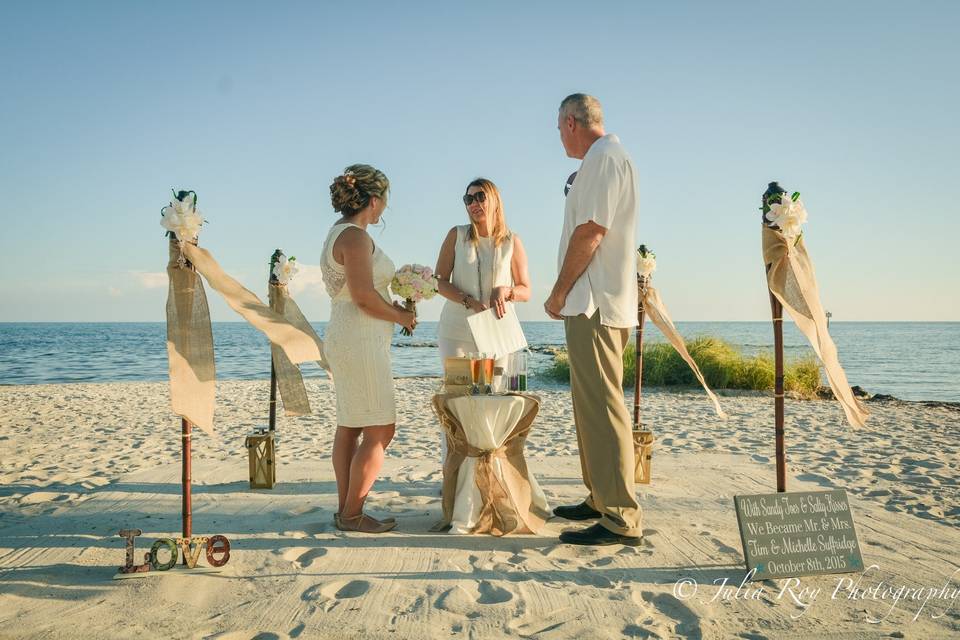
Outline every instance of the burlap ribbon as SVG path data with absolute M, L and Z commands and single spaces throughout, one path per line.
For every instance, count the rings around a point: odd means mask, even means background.
M 170 257 L 167 269 L 169 285 L 166 309 L 167 317 L 167 343 L 172 411 L 176 414 L 183 417 L 212 435 L 215 392 L 215 375 L 213 339 L 208 305 L 202 281 L 190 264 L 180 265 L 180 250 L 176 241 L 171 241 L 169 248 Z
M 188 242 L 181 245 L 174 239 L 170 239 L 168 271 L 170 282 L 167 309 L 168 349 L 172 407 L 175 414 L 182 416 L 208 433 L 213 434 L 213 414 L 215 395 L 215 376 L 212 333 L 206 296 L 198 275 L 202 275 L 214 290 L 220 293 L 231 307 L 253 326 L 263 332 L 273 344 L 278 346 L 291 363 L 318 361 L 323 365 L 322 344 L 311 330 L 312 335 L 288 322 L 285 318 L 264 304 L 251 292 L 225 273 L 209 252 Z M 180 264 L 181 252 L 188 262 Z
M 529 479 L 529 473 L 523 453 L 527 436 L 539 409 L 539 399 L 530 395 L 523 396 L 533 400 L 532 406 L 521 418 L 498 449 L 485 450 L 474 447 L 467 440 L 461 423 L 446 407 L 447 400 L 459 396 L 439 393 L 433 397 L 432 406 L 446 433 L 448 446 L 448 454 L 443 466 L 443 480 L 442 495 L 443 519 L 431 528 L 434 532 L 444 530 L 451 524 L 460 468 L 467 457 L 477 458 L 476 481 L 482 500 L 481 511 L 471 533 L 488 533 L 498 536 L 514 533 L 536 533 L 544 524 L 545 518 L 532 510 L 532 491 Z M 501 460 L 502 479 L 496 474 L 494 459 Z
M 649 284 L 641 290 L 643 297 L 643 306 L 646 313 L 690 368 L 704 389 L 714 406 L 717 415 L 724 420 L 729 416 L 723 411 L 717 397 L 708 386 L 698 366 L 689 353 L 686 348 L 684 340 L 675 327 L 665 305 L 662 301 L 656 288 Z
M 284 352 L 276 344 L 271 344 L 271 349 L 273 364 L 285 414 L 289 416 L 310 415 L 311 409 L 299 367 L 291 362 Z M 323 343 L 302 313 L 284 285 L 269 284 L 269 296 L 270 307 L 292 325 L 313 338 L 323 358 Z M 321 359 L 320 366 L 328 368 L 327 363 Z
M 790 314 L 799 330 L 808 340 L 824 367 L 829 384 L 835 396 L 839 401 L 850 424 L 857 427 L 864 426 L 869 413 L 859 400 L 854 397 L 844 371 L 840 364 L 836 347 L 828 332 L 826 316 L 821 304 L 813 266 L 808 254 L 802 236 L 792 247 L 780 231 L 762 225 L 763 260 L 767 268 L 768 288 Z

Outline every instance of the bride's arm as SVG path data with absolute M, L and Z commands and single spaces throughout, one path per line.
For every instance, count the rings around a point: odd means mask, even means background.
M 454 266 L 457 231 L 455 226 L 448 233 L 441 247 L 434 273 L 438 279 L 438 292 L 444 297 L 458 304 L 463 304 L 464 298 L 467 297 L 473 311 L 482 311 L 487 307 L 469 296 L 451 283 L 450 280 Z
M 355 305 L 370 316 L 409 327 L 414 321 L 414 313 L 397 308 L 385 300 L 376 290 L 373 285 L 373 266 L 372 255 L 374 247 L 372 240 L 366 232 L 354 227 L 344 230 L 334 243 L 334 258 L 342 262 L 346 277 L 346 284 Z

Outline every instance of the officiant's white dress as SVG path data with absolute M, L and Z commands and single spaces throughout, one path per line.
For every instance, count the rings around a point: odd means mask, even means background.
M 454 263 L 450 281 L 453 285 L 476 300 L 488 304 L 493 287 L 513 285 L 512 269 L 513 243 L 514 237 L 511 231 L 498 247 L 490 237 L 479 237 L 476 246 L 468 236 L 471 224 L 457 226 Z M 441 361 L 447 357 L 461 357 L 470 352 L 476 352 L 477 348 L 466 318 L 475 312 L 458 303 L 447 299 L 442 310 L 437 332 Z
M 355 305 L 347 288 L 344 267 L 337 263 L 333 255 L 333 245 L 341 233 L 351 226 L 362 228 L 350 222 L 332 226 L 324 244 L 321 270 L 326 289 L 332 300 L 330 320 L 324 335 L 325 354 L 333 377 L 337 402 L 337 422 L 339 426 L 358 428 L 396 423 L 396 414 L 390 349 L 394 330 L 392 322 L 372 317 Z M 373 284 L 378 293 L 390 303 L 389 285 L 396 272 L 394 264 L 376 245 L 373 254 Z

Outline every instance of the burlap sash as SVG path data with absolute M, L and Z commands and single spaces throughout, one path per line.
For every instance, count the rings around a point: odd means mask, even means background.
M 478 449 L 468 443 L 461 422 L 446 408 L 446 401 L 456 395 L 438 394 L 433 397 L 432 406 L 446 433 L 448 446 L 448 454 L 443 466 L 443 519 L 432 528 L 433 532 L 446 529 L 452 521 L 459 471 L 466 457 L 477 458 L 476 481 L 482 500 L 481 512 L 471 533 L 488 533 L 498 536 L 514 533 L 536 533 L 544 524 L 544 517 L 531 510 L 532 496 L 529 473 L 523 453 L 526 438 L 539 409 L 539 399 L 530 395 L 523 396 L 534 400 L 534 406 L 524 414 L 499 448 L 492 450 Z M 498 478 L 494 468 L 494 458 L 501 459 L 502 480 Z
M 183 253 L 215 291 L 221 294 L 228 304 L 232 308 L 253 326 L 264 333 L 271 343 L 278 345 L 284 352 L 291 362 L 296 364 L 308 361 L 322 361 L 323 357 L 317 342 L 313 337 L 291 324 L 265 304 L 254 294 L 224 272 L 209 252 L 189 243 L 183 245 Z
M 769 289 L 791 315 L 797 327 L 808 340 L 824 367 L 830 387 L 841 405 L 850 424 L 858 427 L 864 425 L 869 413 L 852 392 L 844 371 L 840 364 L 836 347 L 828 332 L 826 316 L 821 304 L 814 270 L 802 237 L 791 247 L 782 233 L 763 224 L 762 233 L 763 259 L 768 268 L 767 275 Z
M 167 342 L 172 412 L 195 424 L 209 434 L 213 435 L 213 418 L 215 395 L 215 370 L 212 332 L 208 305 L 202 281 L 190 264 L 179 266 L 180 250 L 176 241 L 171 241 L 169 247 L 170 258 L 168 264 L 169 288 L 166 308 L 167 318 Z
M 702 386 L 714 406 L 717 415 L 723 419 L 727 419 L 728 415 L 723 411 L 717 397 L 708 386 L 698 366 L 689 353 L 686 348 L 684 340 L 675 327 L 670 316 L 655 287 L 649 285 L 642 289 L 643 297 L 643 307 L 653 323 L 663 334 L 678 353 L 688 365 Z
M 285 414 L 289 416 L 310 415 L 311 409 L 299 367 L 291 362 L 284 352 L 276 344 L 271 344 L 272 359 Z M 304 316 L 284 285 L 269 284 L 269 296 L 270 307 L 292 325 L 313 338 L 323 356 L 322 341 Z M 327 369 L 326 361 L 321 360 L 320 365 Z
M 319 360 L 323 365 L 322 344 L 313 332 L 307 333 L 264 304 L 251 292 L 224 272 L 209 252 L 190 243 L 180 244 L 173 238 L 169 244 L 170 257 L 167 270 L 170 281 L 167 308 L 168 351 L 172 410 L 208 433 L 213 434 L 213 416 L 215 396 L 215 376 L 212 332 L 205 292 L 198 275 L 202 275 L 214 290 L 218 291 L 232 308 L 282 350 L 291 363 Z M 180 264 L 181 250 L 188 263 Z

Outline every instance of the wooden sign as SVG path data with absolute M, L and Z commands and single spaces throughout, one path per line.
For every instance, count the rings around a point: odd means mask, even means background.
M 777 493 L 739 496 L 734 496 L 743 549 L 750 580 L 809 575 L 863 571 L 862 558 L 845 490 L 830 491 Z

